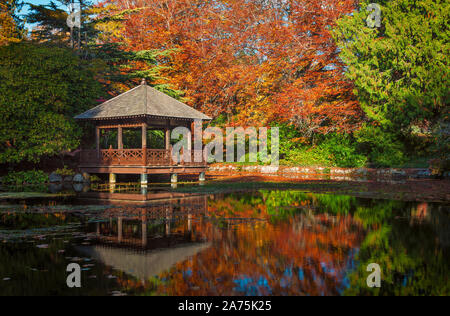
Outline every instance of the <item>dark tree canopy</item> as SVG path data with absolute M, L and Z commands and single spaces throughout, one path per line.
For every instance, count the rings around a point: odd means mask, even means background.
M 89 65 L 68 49 L 28 43 L 20 43 L 0 47 L 0 126 L 2 126 L 0 134 L 0 163 L 31 161 L 38 161 L 43 155 L 55 155 L 62 151 L 75 149 L 79 144 L 81 131 L 72 118 L 76 114 L 80 113 L 93 106 L 102 95 L 101 85 L 95 79 Z

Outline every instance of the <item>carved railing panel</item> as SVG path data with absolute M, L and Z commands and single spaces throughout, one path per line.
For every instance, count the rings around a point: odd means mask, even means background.
M 143 160 L 144 158 L 142 149 L 109 149 L 105 150 L 100 150 L 100 164 L 105 165 L 143 165 Z
M 151 166 L 154 165 L 163 165 L 168 166 L 173 165 L 172 160 L 170 154 L 170 150 L 160 149 L 147 149 L 147 165 Z
M 144 149 L 107 149 L 98 151 L 96 150 L 82 150 L 80 156 L 80 162 L 83 164 L 92 164 L 105 166 L 114 165 L 161 166 L 172 166 L 176 165 L 191 166 L 205 166 L 206 163 L 203 157 L 203 151 L 191 151 L 191 162 L 183 161 L 183 160 L 179 163 L 175 163 L 172 159 L 171 150 L 161 149 L 146 149 L 146 157 L 144 154 Z

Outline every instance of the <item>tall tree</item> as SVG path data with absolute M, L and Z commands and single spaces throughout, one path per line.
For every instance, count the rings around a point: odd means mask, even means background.
M 36 27 L 32 31 L 32 38 L 39 41 L 50 42 L 53 44 L 66 45 L 69 41 L 69 28 L 66 22 L 68 15 L 65 8 L 69 1 L 63 0 L 58 0 L 58 2 L 50 1 L 50 3 L 41 5 L 27 4 L 30 6 L 28 14 L 26 16 L 27 21 L 32 24 L 36 24 Z
M 46 46 L 28 43 L 19 43 L 0 47 L 0 163 L 16 163 L 24 161 L 38 161 L 42 156 L 57 154 L 64 150 L 70 150 L 76 148 L 79 144 L 81 132 L 72 117 L 95 105 L 95 100 L 102 96 L 102 91 L 100 85 L 94 78 L 90 63 L 85 63 L 69 49 Z
M 368 14 L 366 7 L 371 1 L 360 1 L 360 10 L 342 18 L 334 32 L 341 51 L 340 56 L 347 65 L 346 76 L 355 83 L 355 92 L 366 115 L 375 123 L 390 131 L 408 134 L 413 126 L 423 125 L 428 122 L 432 124 L 441 119 L 449 116 L 449 107 L 448 102 L 450 81 L 448 65 L 450 61 L 449 53 L 450 45 L 449 36 L 450 2 L 442 0 L 411 0 L 377 1 L 381 6 L 381 28 L 370 28 L 366 21 Z
M 161 74 L 162 69 L 167 66 L 161 65 L 173 50 L 151 50 L 129 51 L 124 43 L 120 41 L 120 37 L 111 38 L 107 41 L 108 36 L 114 36 L 118 30 L 122 30 L 122 23 L 125 15 L 131 15 L 140 10 L 128 10 L 118 11 L 92 5 L 89 1 L 81 1 L 81 29 L 75 26 L 72 32 L 67 24 L 68 12 L 68 6 L 72 0 L 57 0 L 57 2 L 52 1 L 47 5 L 32 5 L 27 18 L 30 23 L 36 23 L 37 27 L 33 31 L 33 39 L 54 45 L 73 48 L 83 59 L 91 61 L 95 65 L 98 79 L 112 95 L 130 88 L 143 78 L 156 88 L 178 99 L 182 93 L 168 85 Z
M 114 7 L 118 10 L 140 9 L 139 13 L 127 16 L 120 36 L 132 50 L 171 48 L 178 49 L 169 62 L 171 67 L 165 72 L 170 81 L 187 94 L 190 104 L 216 117 L 224 114 L 242 124 L 265 124 L 275 120 L 286 120 L 309 131 L 328 132 L 338 130 L 352 130 L 359 115 L 358 106 L 352 94 L 352 86 L 343 76 L 343 66 L 337 56 L 337 51 L 329 30 L 339 16 L 351 12 L 354 1 L 296 0 L 257 0 L 253 1 L 241 0 L 159 0 L 151 1 L 139 0 L 131 2 L 123 0 L 107 0 L 104 5 Z

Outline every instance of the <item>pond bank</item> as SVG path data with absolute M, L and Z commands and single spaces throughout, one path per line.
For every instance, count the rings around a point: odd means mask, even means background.
M 326 167 L 274 166 L 226 164 L 213 164 L 209 166 L 208 172 L 211 174 L 217 174 L 230 176 L 238 174 L 247 175 L 281 176 L 286 178 L 315 180 L 316 179 L 323 179 L 343 181 L 357 181 L 380 180 L 418 179 L 434 179 L 432 172 L 428 169 L 420 168 L 348 168 Z M 444 176 L 448 179 L 450 179 L 448 172 Z
M 227 175 L 209 172 L 205 183 L 200 184 L 195 182 L 180 185 L 171 189 L 168 183 L 162 190 L 172 192 L 202 194 L 215 194 L 253 191 L 258 190 L 293 190 L 320 193 L 345 194 L 360 197 L 379 199 L 390 199 L 406 201 L 441 202 L 450 203 L 450 180 L 422 179 L 399 179 L 393 180 L 383 179 L 362 181 L 318 179 L 308 179 L 269 175 L 252 175 L 244 173 L 237 173 L 233 175 Z M 74 191 L 65 190 L 59 193 L 37 192 L 0 192 L 0 202 L 7 203 L 12 200 L 51 199 L 64 199 L 73 197 L 78 194 Z M 127 193 L 126 188 L 122 188 L 117 193 Z M 149 182 L 150 187 L 157 185 Z

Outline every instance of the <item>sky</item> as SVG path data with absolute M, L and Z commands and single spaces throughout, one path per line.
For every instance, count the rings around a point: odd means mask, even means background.
M 30 3 L 35 5 L 50 4 L 51 1 L 49 0 L 25 0 L 26 3 Z M 29 5 L 25 4 L 21 11 L 20 12 L 21 15 L 24 15 L 28 13 L 29 11 Z M 60 8 L 65 10 L 69 10 L 63 5 L 61 5 Z M 26 28 L 30 28 L 31 25 L 30 24 L 26 24 Z M 98 1 L 99 0 L 94 0 L 91 2 L 97 3 Z M 55 0 L 54 2 L 58 5 L 59 5 L 59 2 Z M 76 3 L 79 0 L 75 0 Z
M 26 3 L 30 3 L 35 5 L 48 4 L 50 3 L 50 0 L 27 0 Z M 26 14 L 28 12 L 29 8 L 29 6 L 25 4 L 22 10 L 21 9 L 21 14 Z M 57 3 L 56 0 L 55 3 Z

